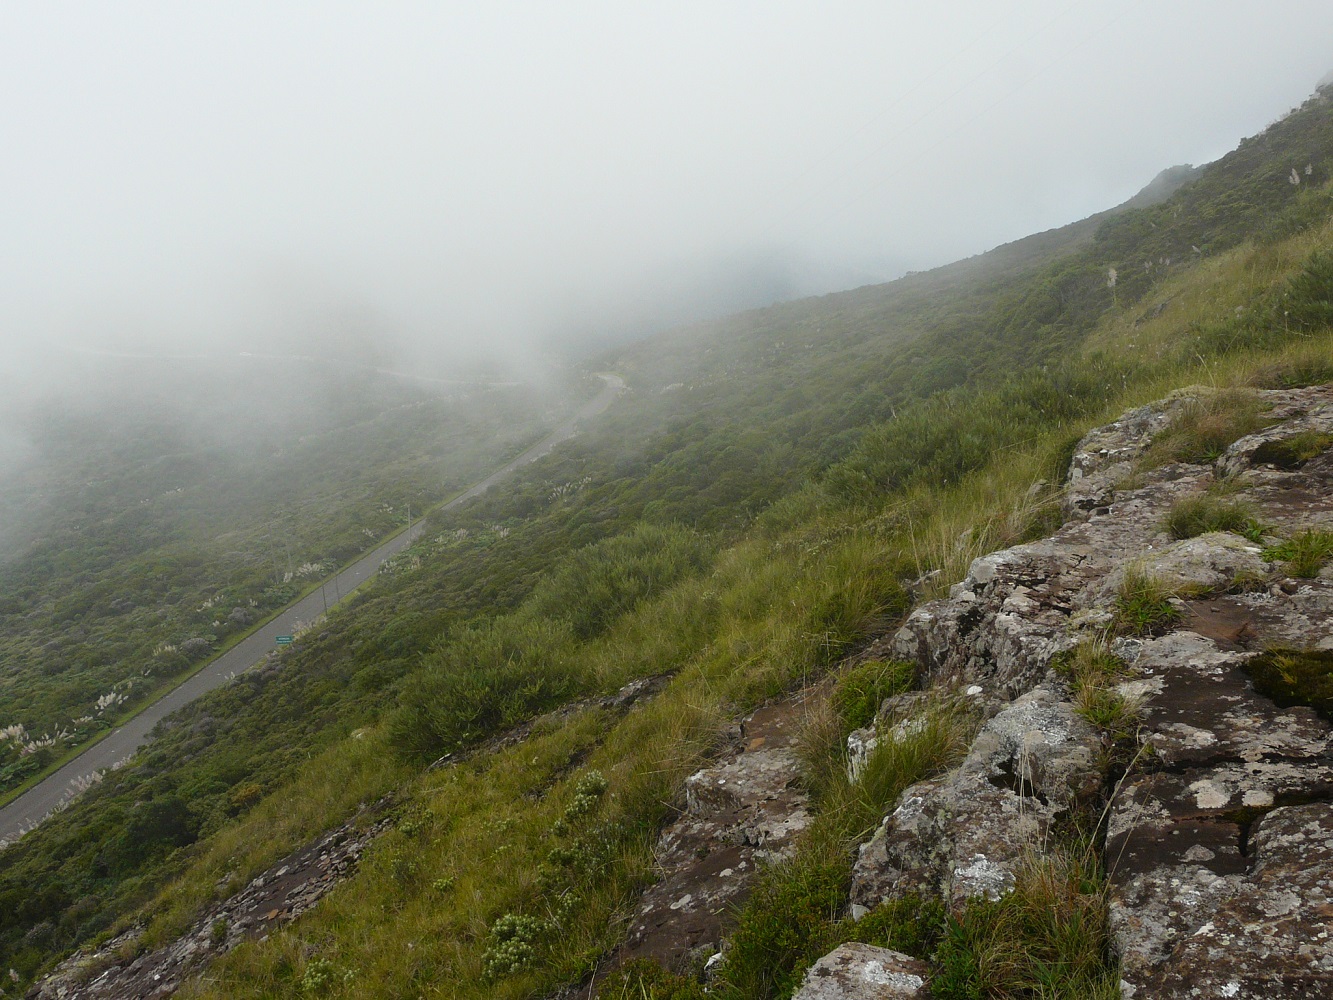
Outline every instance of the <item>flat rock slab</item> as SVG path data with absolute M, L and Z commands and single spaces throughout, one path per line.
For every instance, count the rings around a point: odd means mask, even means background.
M 926 982 L 928 970 L 924 963 L 898 952 L 859 943 L 847 943 L 820 959 L 808 972 L 801 987 L 793 996 L 793 1000 L 905 1000 L 928 997 Z

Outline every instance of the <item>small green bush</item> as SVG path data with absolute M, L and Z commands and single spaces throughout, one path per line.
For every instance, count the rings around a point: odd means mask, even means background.
M 872 660 L 848 669 L 839 674 L 833 696 L 834 706 L 845 731 L 861 728 L 871 723 L 885 699 L 909 690 L 915 681 L 916 665 L 907 662 Z
M 1216 531 L 1233 532 L 1253 541 L 1258 541 L 1263 531 L 1249 505 L 1241 501 L 1226 501 L 1208 494 L 1184 498 L 1174 503 L 1164 519 L 1163 525 L 1173 538 L 1183 540 Z
M 573 655 L 573 637 L 568 623 L 508 616 L 459 630 L 426 657 L 422 668 L 404 683 L 398 706 L 389 721 L 390 742 L 398 753 L 406 759 L 431 759 L 512 726 L 565 701 L 583 689 L 587 681 L 581 661 Z
M 1173 593 L 1156 579 L 1138 571 L 1129 571 L 1125 575 L 1116 598 L 1114 623 L 1116 630 L 1122 634 L 1140 636 L 1161 634 L 1171 629 L 1179 620 L 1182 614 L 1170 602 Z
M 605 631 L 615 619 L 648 597 L 661 592 L 683 578 L 700 573 L 708 566 L 712 552 L 702 535 L 680 526 L 661 527 L 642 523 L 628 533 L 577 550 L 540 581 L 524 605 L 525 613 L 567 621 L 578 638 L 587 640 Z
M 1333 652 L 1322 651 L 1273 650 L 1246 662 L 1245 667 L 1257 690 L 1283 708 L 1300 705 L 1309 706 L 1326 719 L 1333 720 Z
M 1282 561 L 1286 572 L 1292 577 L 1303 578 L 1314 578 L 1333 555 L 1333 532 L 1310 530 L 1298 534 L 1277 545 L 1265 549 L 1264 558 L 1270 561 Z
M 306 964 L 301 981 L 301 989 L 303 994 L 310 997 L 326 997 L 353 980 L 354 975 L 351 971 L 338 969 L 331 961 L 321 957 L 315 957 Z
M 549 931 L 548 923 L 530 915 L 506 913 L 493 922 L 490 932 L 490 943 L 483 956 L 483 973 L 486 978 L 492 980 L 519 973 L 532 967 L 537 960 L 539 944 Z

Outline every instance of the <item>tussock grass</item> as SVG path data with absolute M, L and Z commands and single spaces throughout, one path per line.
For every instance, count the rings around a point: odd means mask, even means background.
M 1090 722 L 1120 740 L 1131 736 L 1140 720 L 1140 706 L 1118 692 L 1115 687 L 1128 676 L 1125 664 L 1111 652 L 1103 637 L 1082 642 L 1072 650 L 1055 658 L 1052 667 L 1068 680 L 1075 710 Z
M 1282 561 L 1286 572 L 1292 577 L 1303 578 L 1313 578 L 1319 575 L 1320 571 L 1333 555 L 1333 532 L 1309 530 L 1297 534 L 1275 546 L 1265 549 L 1264 558 L 1271 561 Z
M 866 726 L 873 720 L 881 705 L 887 698 L 905 692 L 912 687 L 916 672 L 916 665 L 899 661 L 870 660 L 841 671 L 837 677 L 831 701 L 844 729 L 848 731 Z
M 1160 634 L 1171 629 L 1180 619 L 1181 613 L 1171 602 L 1174 593 L 1157 579 L 1138 570 L 1132 569 L 1126 572 L 1116 597 L 1114 627 L 1123 634 L 1140 636 Z
M 937 973 L 931 982 L 931 995 L 939 1000 L 977 1000 L 981 998 L 1035 997 L 1074 1000 L 1119 1000 L 1119 969 L 1111 954 L 1107 912 L 1107 889 L 1098 859 L 1089 846 L 1077 845 L 1056 846 L 1039 855 L 1034 849 L 1017 870 L 1014 891 L 996 901 L 974 900 L 959 918 L 951 919 L 936 954 Z
M 1212 463 L 1235 441 L 1269 424 L 1258 399 L 1252 392 L 1231 388 L 1186 401 L 1168 429 L 1160 435 L 1143 457 L 1142 464 L 1146 469 L 1173 462 L 1200 464 Z
M 1255 517 L 1251 506 L 1243 501 L 1227 501 L 1215 495 L 1207 493 L 1184 498 L 1174 503 L 1163 520 L 1163 526 L 1174 539 L 1183 540 L 1218 531 L 1231 532 L 1257 542 L 1262 534 L 1262 526 Z

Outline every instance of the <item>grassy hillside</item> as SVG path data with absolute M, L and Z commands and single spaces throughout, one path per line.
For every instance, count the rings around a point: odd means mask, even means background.
M 139 361 L 119 372 L 112 361 L 96 387 L 44 399 L 24 416 L 29 463 L 3 481 L 7 547 L 0 568 L 0 726 L 0 794 L 43 767 L 49 759 L 97 734 L 324 575 L 403 525 L 409 505 L 417 511 L 464 486 L 532 441 L 576 392 L 540 394 L 502 390 L 445 393 L 369 373 L 319 366 L 259 370 L 231 361 L 187 366 Z
M 314 638 L 284 653 L 275 667 L 191 705 L 134 764 L 101 783 L 63 817 L 0 856 L 0 958 L 26 979 L 75 943 L 141 919 L 153 944 L 181 930 L 206 901 L 241 885 L 275 858 L 391 793 L 398 825 L 377 844 L 356 877 L 293 927 L 226 955 L 189 996 L 537 996 L 585 976 L 618 939 L 626 906 L 651 874 L 651 846 L 687 775 L 713 750 L 727 721 L 770 696 L 825 673 L 931 592 L 906 585 L 934 569 L 945 587 L 976 554 L 1051 530 L 1054 518 L 1041 485 L 1058 482 L 1073 444 L 1086 428 L 1186 383 L 1285 385 L 1333 379 L 1333 232 L 1330 228 L 1333 103 L 1317 98 L 1153 206 L 1136 207 L 899 283 L 786 305 L 656 339 L 610 358 L 635 390 L 576 442 L 522 472 L 512 487 L 433 522 L 426 538 Z M 833 786 L 822 795 L 817 835 L 744 917 L 757 963 L 765 962 L 763 899 L 809 903 L 812 916 L 782 952 L 792 963 L 839 932 L 817 902 L 838 891 L 849 870 L 848 844 L 906 780 L 948 760 L 919 754 L 858 799 Z M 538 723 L 525 742 L 430 771 L 432 760 L 474 747 L 490 733 L 641 676 L 671 678 L 645 710 L 623 717 L 595 705 Z M 782 978 L 748 978 L 738 962 L 727 986 L 735 996 L 774 996 Z M 595 770 L 607 783 L 595 797 L 579 781 Z

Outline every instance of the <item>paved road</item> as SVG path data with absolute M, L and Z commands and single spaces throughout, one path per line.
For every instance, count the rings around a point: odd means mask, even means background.
M 381 563 L 419 538 L 425 526 L 423 520 L 391 539 L 323 583 L 320 589 L 287 606 L 279 615 L 125 724 L 0 810 L 0 845 L 18 838 L 73 798 L 92 775 L 126 762 L 148 739 L 148 734 L 158 721 L 209 691 L 219 687 L 259 662 L 275 645 L 275 636 L 298 633 L 331 606 L 376 574 Z M 548 454 L 559 444 L 575 436 L 580 423 L 604 412 L 625 387 L 618 375 L 601 374 L 606 386 L 597 396 L 538 443 L 439 509 L 447 510 L 482 493 L 520 467 Z

